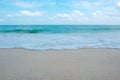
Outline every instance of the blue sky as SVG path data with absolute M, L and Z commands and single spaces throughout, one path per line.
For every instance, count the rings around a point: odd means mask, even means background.
M 12 24 L 10 25 L 19 24 L 56 24 L 82 24 L 80 25 L 87 24 L 110 24 L 119 25 L 120 23 L 120 0 L 1 0 L 0 3 L 0 24 L 8 24 L 6 25 Z

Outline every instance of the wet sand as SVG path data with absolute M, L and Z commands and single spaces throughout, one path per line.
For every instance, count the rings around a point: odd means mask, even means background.
M 52 50 L 40 51 L 36 51 L 21 49 L 0 49 L 0 80 L 120 80 L 120 49 L 87 49 L 69 50 Z

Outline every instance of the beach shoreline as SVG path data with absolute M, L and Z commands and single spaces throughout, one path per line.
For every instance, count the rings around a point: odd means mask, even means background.
M 0 49 L 0 80 L 119 80 L 120 78 L 120 67 L 120 49 L 113 49 L 107 48 L 109 49 L 103 48 L 84 48 L 80 49 L 60 50 L 43 50 L 41 51 L 37 50 L 33 50 L 17 48 L 7 49 L 4 48 Z

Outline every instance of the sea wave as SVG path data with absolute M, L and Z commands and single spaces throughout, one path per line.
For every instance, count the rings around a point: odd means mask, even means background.
M 72 26 L 59 26 L 61 25 L 55 26 L 56 25 L 50 26 L 34 26 L 30 25 L 32 26 L 0 26 L 0 33 L 85 33 L 98 32 L 113 31 L 120 31 L 120 26 L 99 26 L 101 25 L 97 26 L 88 26 L 90 25 L 86 26 L 88 25 L 84 26 L 78 26 L 80 25 Z
M 103 34 L 105 33 L 101 34 L 97 33 L 96 34 L 92 33 L 94 34 L 89 34 L 85 33 L 87 34 L 81 33 L 83 34 L 4 34 L 0 35 L 0 48 L 23 48 L 36 50 L 40 50 L 55 49 L 70 49 L 87 48 L 120 48 L 120 39 L 119 35 L 111 34 L 107 35 L 109 34 Z
M 20 48 L 31 49 L 38 50 L 55 49 L 70 49 L 87 48 L 120 48 L 120 26 L 0 26 L 0 48 Z M 23 33 L 25 34 L 20 34 Z M 32 34 L 33 33 L 35 34 Z

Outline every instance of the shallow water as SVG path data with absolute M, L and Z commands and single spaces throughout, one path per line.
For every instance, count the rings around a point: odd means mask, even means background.
M 0 29 L 0 48 L 24 48 L 38 50 L 55 49 L 75 49 L 87 47 L 98 48 L 120 48 L 120 26 L 118 25 L 114 26 L 108 25 L 6 25 L 2 26 L 1 24 Z

